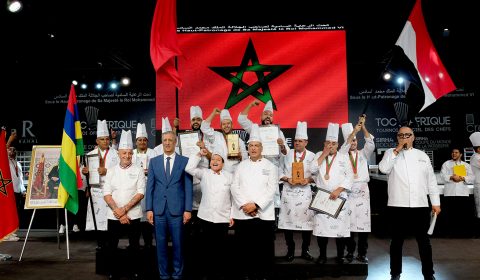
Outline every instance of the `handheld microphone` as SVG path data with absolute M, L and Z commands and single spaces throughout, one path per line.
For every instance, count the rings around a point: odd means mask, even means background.
M 408 146 L 406 142 L 403 146 L 403 149 L 406 150 L 408 149 Z

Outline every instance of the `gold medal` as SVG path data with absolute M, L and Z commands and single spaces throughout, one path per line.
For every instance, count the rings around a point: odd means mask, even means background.
M 326 179 L 324 180 L 329 180 L 329 174 L 325 174 L 324 178 Z
M 357 179 L 358 179 L 359 175 L 358 177 L 358 174 L 354 174 L 354 178 Z

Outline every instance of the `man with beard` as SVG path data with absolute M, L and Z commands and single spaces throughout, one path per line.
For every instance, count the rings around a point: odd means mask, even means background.
M 221 110 L 215 107 L 209 117 L 202 122 L 201 126 L 201 130 L 204 134 L 204 138 L 208 144 L 211 150 L 218 150 L 228 155 L 227 139 L 227 135 L 232 133 L 233 127 L 233 121 L 230 114 L 228 110 L 226 109 Z M 229 157 L 225 162 L 224 170 L 228 172 L 234 173 L 240 161 L 247 159 L 248 156 L 243 139 L 239 139 L 240 153 L 239 157 Z M 216 131 L 211 127 L 211 123 L 213 119 L 216 115 L 220 115 L 221 132 Z
M 279 151 L 278 156 L 270 156 L 265 158 L 269 159 L 277 168 L 279 179 L 282 172 L 282 166 L 283 158 L 290 150 L 286 142 L 283 132 L 279 129 L 279 137 L 277 141 L 279 147 Z M 261 103 L 257 100 L 254 100 L 240 113 L 237 120 L 241 126 L 247 133 L 251 134 L 251 128 L 253 123 L 249 118 L 248 120 L 248 115 L 252 107 L 258 106 Z M 269 125 L 273 124 L 273 106 L 271 100 L 266 103 L 261 116 L 261 125 Z M 280 204 L 280 184 L 276 191 L 275 196 L 275 204 L 276 218 L 278 215 Z

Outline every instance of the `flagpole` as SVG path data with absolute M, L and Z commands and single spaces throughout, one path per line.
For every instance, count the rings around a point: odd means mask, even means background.
M 179 108 L 178 95 L 179 93 L 178 88 L 179 87 L 175 86 L 175 96 L 176 112 L 176 118 L 179 118 Z M 174 59 L 175 68 L 178 72 L 178 63 L 177 56 L 175 56 Z

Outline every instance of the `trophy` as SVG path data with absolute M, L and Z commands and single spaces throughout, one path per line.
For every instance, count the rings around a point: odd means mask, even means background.
M 236 158 L 240 156 L 239 136 L 238 134 L 228 134 L 226 138 L 227 142 L 228 153 L 227 158 Z
M 292 180 L 293 184 L 301 184 L 304 179 L 304 171 L 303 162 L 292 162 Z

